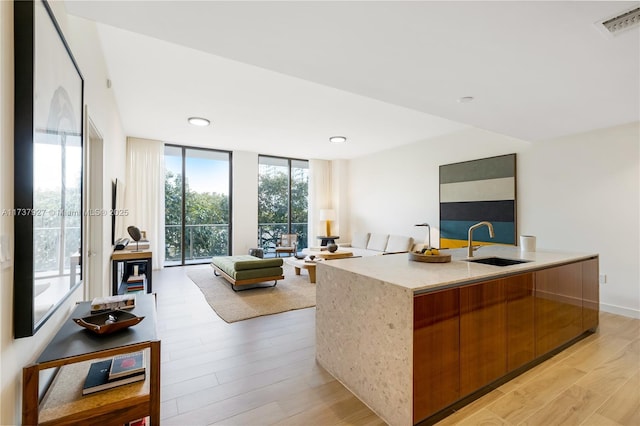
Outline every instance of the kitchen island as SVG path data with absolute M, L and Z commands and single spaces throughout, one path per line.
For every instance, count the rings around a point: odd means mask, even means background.
M 425 263 L 410 261 L 408 253 L 337 260 L 319 263 L 317 269 L 316 357 L 319 363 L 390 425 L 410 425 L 439 414 L 490 384 L 522 370 L 598 327 L 598 255 L 554 251 L 521 252 L 517 247 L 487 246 L 476 252 L 475 258 L 499 257 L 527 261 L 507 267 L 468 262 L 466 249 L 449 250 L 453 260 L 448 263 Z

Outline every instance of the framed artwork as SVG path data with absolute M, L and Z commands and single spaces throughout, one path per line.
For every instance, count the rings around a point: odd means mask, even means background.
M 82 205 L 83 127 L 83 95 L 84 81 L 76 62 L 48 3 L 44 0 L 14 1 L 15 79 L 14 163 L 15 167 L 14 199 L 15 249 L 14 280 L 14 338 L 32 336 L 82 282 Z
M 492 222 L 495 234 L 495 238 L 490 238 L 488 228 L 482 227 L 474 231 L 474 244 L 500 244 L 515 245 L 517 232 L 516 223 L 516 153 L 440 166 L 440 248 L 456 248 L 468 246 L 468 227 L 482 221 Z

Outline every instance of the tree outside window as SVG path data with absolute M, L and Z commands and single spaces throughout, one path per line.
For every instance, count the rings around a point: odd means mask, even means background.
M 308 161 L 275 157 L 259 156 L 258 221 L 258 240 L 262 248 L 267 252 L 272 252 L 280 235 L 286 233 L 294 233 L 298 235 L 298 248 L 307 248 L 308 224 L 308 186 L 309 182 Z

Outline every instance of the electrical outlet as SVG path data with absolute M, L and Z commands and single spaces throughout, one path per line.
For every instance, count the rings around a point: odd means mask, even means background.
M 7 235 L 2 235 L 0 238 L 0 267 L 3 269 L 9 268 L 11 265 L 11 259 L 9 245 L 9 239 Z
M 599 277 L 599 283 L 602 284 L 606 284 L 607 282 L 607 278 L 606 274 L 600 274 Z
M 8 260 L 9 260 L 8 247 L 8 238 L 6 235 L 2 235 L 1 237 L 0 235 L 0 262 L 4 262 Z

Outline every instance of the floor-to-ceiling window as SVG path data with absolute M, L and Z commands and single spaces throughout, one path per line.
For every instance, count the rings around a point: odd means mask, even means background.
M 80 263 L 82 214 L 81 210 L 82 176 L 82 149 L 80 137 L 68 133 L 56 134 L 45 131 L 36 131 L 33 154 L 33 211 L 28 213 L 33 215 L 33 272 L 35 277 L 33 295 L 33 324 L 38 323 L 69 291 L 70 286 L 76 285 L 77 275 L 76 268 Z
M 280 235 L 287 233 L 295 233 L 298 237 L 298 250 L 307 247 L 308 224 L 308 198 L 309 168 L 308 161 L 295 159 L 265 156 L 259 156 L 258 223 L 258 238 L 261 247 L 265 249 L 267 253 L 272 252 Z
M 209 262 L 211 257 L 230 254 L 231 231 L 230 215 L 231 209 L 230 189 L 231 185 L 231 152 L 167 145 L 165 149 L 165 240 L 166 244 L 165 266 L 201 263 Z

